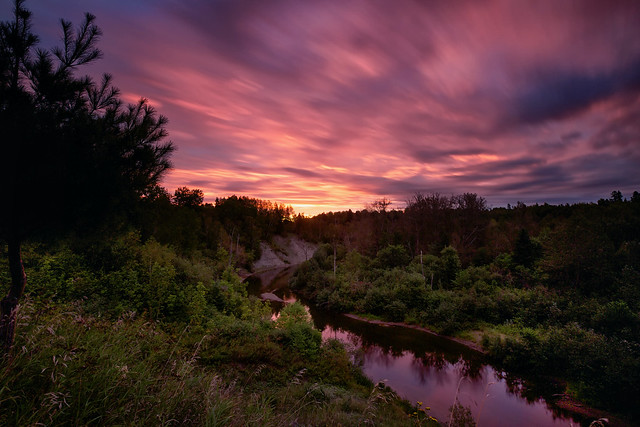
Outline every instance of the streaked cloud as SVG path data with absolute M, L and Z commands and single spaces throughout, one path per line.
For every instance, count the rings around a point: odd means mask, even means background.
M 208 201 L 236 193 L 292 204 L 297 211 L 316 213 L 324 210 L 359 209 L 376 198 L 390 197 L 400 208 L 414 191 L 447 193 L 476 192 L 493 203 L 594 201 L 616 188 L 627 194 L 640 188 L 640 13 L 640 3 L 634 1 L 518 2 L 496 0 L 476 2 L 296 0 L 142 1 L 37 1 L 26 3 L 34 12 L 36 26 L 47 46 L 55 43 L 58 17 L 80 21 L 84 9 L 97 15 L 104 34 L 101 45 L 105 55 L 92 72 L 110 71 L 128 101 L 144 95 L 170 120 L 169 131 L 178 148 L 174 158 L 175 168 L 164 184 L 171 189 L 184 185 L 202 188 Z

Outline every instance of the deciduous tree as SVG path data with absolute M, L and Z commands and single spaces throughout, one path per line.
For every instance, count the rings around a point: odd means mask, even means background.
M 202 190 L 198 189 L 190 189 L 187 187 L 181 187 L 175 190 L 173 198 L 173 202 L 177 205 L 187 207 L 195 207 L 200 206 L 203 202 L 204 198 L 204 194 Z

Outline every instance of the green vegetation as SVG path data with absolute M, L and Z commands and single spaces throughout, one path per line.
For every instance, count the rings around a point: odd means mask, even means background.
M 102 55 L 95 45 L 101 34 L 90 13 L 75 31 L 71 23 L 62 20 L 62 46 L 49 51 L 37 49 L 38 37 L 31 29 L 31 14 L 20 0 L 14 0 L 12 20 L 0 23 L 0 127 L 3 133 L 0 178 L 5 204 L 0 211 L 0 292 L 4 293 L 0 309 L 0 425 L 232 425 L 359 424 L 375 420 L 386 425 L 408 425 L 411 408 L 390 390 L 373 384 L 352 364 L 344 348 L 335 341 L 322 342 L 319 331 L 314 330 L 303 307 L 295 304 L 285 308 L 277 322 L 272 321 L 270 307 L 249 296 L 237 272 L 259 257 L 259 244 L 292 224 L 292 208 L 236 195 L 203 206 L 203 191 L 181 187 L 172 196 L 158 184 L 168 167 L 173 144 L 165 141 L 167 120 L 143 100 L 125 107 L 108 74 L 98 83 L 76 72 Z
M 47 50 L 37 48 L 38 38 L 31 28 L 31 12 L 25 8 L 23 0 L 15 0 L 12 20 L 0 23 L 0 127 L 3 131 L 3 139 L 0 149 L 5 163 L 0 170 L 0 182 L 6 202 L 0 210 L 0 238 L 7 242 L 11 287 L 0 303 L 0 351 L 6 353 L 11 346 L 14 338 L 16 309 L 25 290 L 27 280 L 22 266 L 21 246 L 28 239 L 40 239 L 60 237 L 72 232 L 82 234 L 103 226 L 108 227 L 135 209 L 140 197 L 148 195 L 170 166 L 169 158 L 174 148 L 172 142 L 165 142 L 167 118 L 158 115 L 144 98 L 128 107 L 123 104 L 109 74 L 105 74 L 99 84 L 87 76 L 77 76 L 78 69 L 92 63 L 102 55 L 96 45 L 102 31 L 94 24 L 95 16 L 86 13 L 84 22 L 75 30 L 70 22 L 61 20 L 62 46 Z
M 640 193 L 626 200 L 618 190 L 596 204 L 518 206 L 488 210 L 482 197 L 469 193 L 457 196 L 415 194 L 403 211 L 389 210 L 390 200 L 374 201 L 370 210 L 324 214 L 313 218 L 294 217 L 292 208 L 246 197 L 217 198 L 214 204 L 204 204 L 201 190 L 179 187 L 172 196 L 157 183 L 170 166 L 171 142 L 164 142 L 166 120 L 144 101 L 125 107 L 107 74 L 100 84 L 74 73 L 100 56 L 95 44 L 101 34 L 90 14 L 75 32 L 70 23 L 62 20 L 62 48 L 38 52 L 30 12 L 15 0 L 13 21 L 0 24 L 0 128 L 3 132 L 2 155 L 8 160 L 0 172 L 6 204 L 0 212 L 0 292 L 7 296 L 1 300 L 0 337 L 0 425 L 100 425 L 141 424 L 248 425 L 341 424 L 423 425 L 436 423 L 423 407 L 412 408 L 384 386 L 371 384 L 337 341 L 322 341 L 301 304 L 285 306 L 275 322 L 267 305 L 249 297 L 238 272 L 246 272 L 260 255 L 260 243 L 286 231 L 322 245 L 311 260 L 300 266 L 292 284 L 317 304 L 336 311 L 423 325 L 445 334 L 469 336 L 475 329 L 483 332 L 482 344 L 496 362 L 516 372 L 560 377 L 568 381 L 568 392 L 587 402 L 640 420 Z M 454 403 L 451 412 L 452 422 L 469 423 L 469 413 Z
M 329 424 L 358 425 L 370 419 L 385 425 L 409 425 L 411 407 L 400 401 L 391 390 L 374 386 L 350 361 L 350 357 L 338 341 L 321 342 L 320 333 L 312 327 L 308 314 L 299 303 L 286 306 L 277 321 L 271 320 L 271 307 L 247 296 L 244 283 L 227 268 L 227 253 L 221 252 L 219 259 L 210 259 L 194 253 L 187 257 L 152 239 L 142 242 L 135 232 L 74 251 L 67 242 L 52 247 L 40 244 L 27 245 L 23 254 L 30 281 L 30 295 L 20 307 L 15 343 L 10 353 L 4 356 L 0 376 L 0 425 L 68 424 L 77 425 L 141 424 L 146 425 L 190 424 L 195 425 L 252 425 Z M 2 282 L 7 282 L 4 264 Z
M 331 234 L 320 238 L 325 241 L 311 260 L 300 266 L 291 284 L 317 305 L 339 312 L 347 312 L 424 326 L 446 335 L 483 338 L 481 343 L 494 361 L 512 372 L 535 376 L 554 376 L 568 381 L 568 391 L 588 404 L 636 417 L 640 416 L 640 229 L 640 199 L 635 192 L 631 201 L 620 197 L 589 204 L 566 206 L 519 206 L 514 209 L 479 209 L 470 217 L 463 206 L 455 203 L 465 197 L 416 196 L 419 201 L 430 201 L 425 238 L 416 238 L 415 214 L 411 205 L 403 212 L 368 211 L 320 215 L 298 226 L 303 234 L 318 229 L 317 223 L 332 223 Z M 454 246 L 470 239 L 461 238 L 467 220 L 475 225 L 475 243 L 464 245 L 462 254 Z

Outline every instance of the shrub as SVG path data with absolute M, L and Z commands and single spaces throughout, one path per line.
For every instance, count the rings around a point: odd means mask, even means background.
M 305 357 L 317 357 L 322 340 L 321 333 L 313 328 L 311 317 L 302 304 L 296 302 L 287 305 L 280 311 L 280 315 L 276 322 L 276 328 L 281 334 L 280 336 L 288 347 L 295 349 Z
M 94 276 L 85 266 L 81 257 L 73 253 L 68 248 L 64 248 L 54 254 L 48 254 L 41 257 L 34 267 L 29 276 L 29 292 L 46 300 L 51 300 L 64 301 L 70 299 L 76 299 L 94 292 L 96 286 Z
M 438 266 L 438 275 L 441 288 L 448 288 L 455 279 L 461 267 L 461 263 L 456 249 L 450 246 L 446 246 L 440 253 L 440 258 Z
M 407 273 L 398 271 L 397 274 L 396 283 L 394 289 L 394 299 L 396 299 L 403 303 L 406 307 L 415 308 L 420 306 L 424 298 L 424 294 L 427 290 L 425 281 L 421 274 L 415 273 Z
M 375 260 L 379 267 L 384 268 L 393 268 L 397 267 L 406 266 L 411 261 L 411 257 L 406 250 L 402 245 L 390 245 L 378 251 L 378 252 Z
M 617 336 L 628 339 L 636 339 L 640 338 L 640 319 L 637 314 L 632 312 L 626 302 L 618 300 L 609 302 L 604 305 L 600 306 L 593 320 L 595 329 L 607 335 L 613 336 Z
M 366 312 L 379 315 L 384 313 L 387 303 L 392 299 L 389 291 L 377 286 L 373 286 L 368 290 L 364 300 L 364 307 Z
M 485 290 L 488 290 L 488 288 L 494 278 L 489 270 L 486 266 L 480 267 L 472 266 L 458 272 L 452 284 L 454 288 L 461 289 L 468 289 L 474 287 Z
M 389 304 L 385 306 L 385 312 L 388 316 L 391 321 L 402 322 L 405 318 L 407 312 L 407 308 L 405 304 L 397 300 L 394 300 Z

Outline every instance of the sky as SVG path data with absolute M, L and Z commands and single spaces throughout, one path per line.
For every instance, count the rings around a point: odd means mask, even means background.
M 124 100 L 135 103 L 142 96 L 170 120 L 167 129 L 177 149 L 172 158 L 174 167 L 162 183 L 170 192 L 181 186 L 203 189 L 207 202 L 234 194 L 291 204 L 297 213 L 311 214 L 361 208 L 385 196 L 399 209 L 417 192 L 448 195 L 472 192 L 484 197 L 490 206 L 523 203 L 572 203 L 606 198 L 615 189 L 627 197 L 640 188 L 640 1 L 547 1 L 271 0 L 109 0 L 27 0 L 43 48 L 53 47 L 60 41 L 60 17 L 80 24 L 86 11 L 93 13 L 104 34 L 99 43 L 104 57 L 85 71 L 97 77 L 104 72 L 111 72 Z M 9 0 L 3 0 L 0 17 L 7 20 L 11 9 Z

